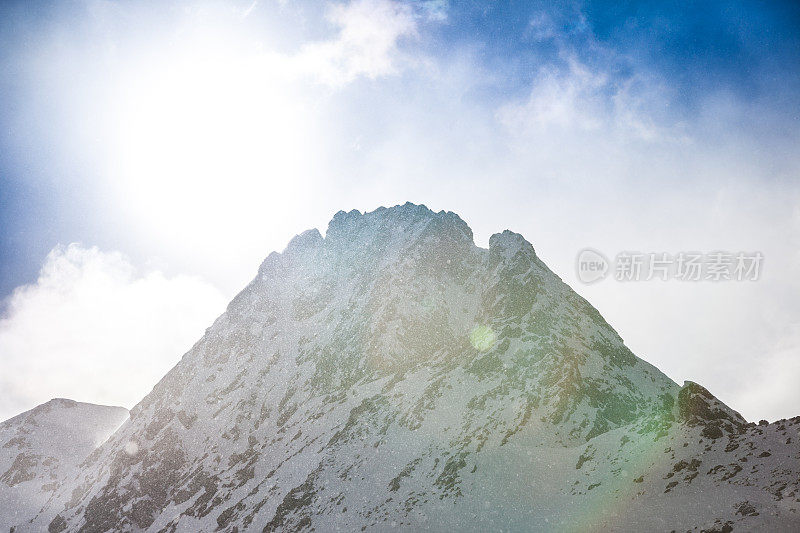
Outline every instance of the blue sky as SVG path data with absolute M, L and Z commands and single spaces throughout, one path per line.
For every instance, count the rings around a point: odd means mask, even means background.
M 0 364 L 31 374 L 23 359 L 79 356 L 109 349 L 108 335 L 93 338 L 99 305 L 91 299 L 99 283 L 146 315 L 183 304 L 199 311 L 175 326 L 180 339 L 160 330 L 151 336 L 170 350 L 153 348 L 140 384 L 121 398 L 99 385 L 77 400 L 130 404 L 170 367 L 232 295 L 250 279 L 262 258 L 308 227 L 323 228 L 338 209 L 367 209 L 411 201 L 458 212 L 473 228 L 479 246 L 507 227 L 523 233 L 558 274 L 596 305 L 636 353 L 676 378 L 698 380 L 749 417 L 795 416 L 800 398 L 789 381 L 770 384 L 769 373 L 800 376 L 800 286 L 794 275 L 800 265 L 800 157 L 800 7 L 794 2 L 394 2 L 378 0 L 331 2 L 117 2 L 93 1 L 5 2 L 0 5 L 0 292 L 4 312 L 0 327 Z M 761 250 L 769 267 L 760 283 L 681 287 L 648 283 L 581 286 L 574 275 L 574 256 L 587 245 L 606 251 Z M 38 391 L 16 387 L 0 414 L 71 392 L 56 381 Z M 43 346 L 24 336 L 55 320 L 64 324 L 60 335 L 85 339 L 79 347 L 53 334 Z M 165 296 L 146 301 L 130 288 L 163 284 L 173 289 L 140 292 Z M 87 319 L 64 322 L 75 300 Z M 124 335 L 129 316 L 105 328 Z M 755 358 L 764 375 L 743 379 Z M 109 358 L 129 363 L 133 354 L 121 352 Z
M 481 65 L 493 76 L 478 82 L 467 97 L 498 104 L 524 94 L 544 65 L 563 67 L 565 49 L 590 65 L 599 65 L 613 76 L 612 86 L 643 75 L 664 86 L 667 109 L 651 110 L 665 121 L 681 121 L 691 117 L 710 94 L 725 94 L 744 105 L 757 105 L 759 116 L 749 115 L 741 128 L 757 128 L 768 136 L 797 128 L 800 73 L 800 7 L 794 2 L 681 3 L 677 2 L 429 2 L 428 10 L 440 12 L 446 21 L 432 20 L 422 24 L 419 46 L 436 58 L 472 49 Z M 68 90 L 56 79 L 43 79 L 35 58 L 53 38 L 69 46 L 96 38 L 101 31 L 114 31 L 112 27 L 99 29 L 90 22 L 94 2 L 3 2 L 0 27 L 1 59 L 5 75 L 0 82 L 0 122 L 4 134 L 0 139 L 0 221 L 4 230 L 0 235 L 0 294 L 7 295 L 18 285 L 34 280 L 45 255 L 55 244 L 72 241 L 114 243 L 115 238 L 85 220 L 85 213 L 104 201 L 88 188 L 80 187 L 80 175 L 86 171 L 76 154 L 64 153 L 66 132 L 55 127 L 71 113 L 52 100 L 51 91 Z M 302 18 L 322 18 L 322 8 L 291 3 L 256 7 L 293 23 Z M 304 32 L 313 36 L 322 33 L 311 25 Z

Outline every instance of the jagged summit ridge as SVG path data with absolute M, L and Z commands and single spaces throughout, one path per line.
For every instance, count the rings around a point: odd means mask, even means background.
M 465 243 L 474 245 L 473 232 L 466 222 L 456 213 L 448 211 L 435 212 L 422 205 L 407 203 L 389 208 L 381 207 L 371 212 L 362 212 L 354 209 L 348 212 L 343 210 L 336 213 L 329 223 L 324 239 L 317 228 L 304 231 L 290 240 L 285 252 L 290 252 L 302 247 L 312 247 L 320 245 L 327 239 L 334 241 L 351 241 L 365 235 L 365 231 L 387 236 L 381 232 L 382 228 L 391 227 L 395 236 L 412 235 L 422 226 L 432 224 L 437 230 L 452 231 L 451 235 L 457 238 L 463 238 Z M 491 236 L 489 250 L 496 246 L 519 248 L 533 250 L 533 246 L 520 234 L 507 230 Z
M 428 236 L 448 237 L 451 252 L 497 253 L 512 257 L 520 250 L 531 258 L 536 258 L 533 246 L 520 234 L 507 230 L 490 236 L 488 250 L 475 246 L 472 229 L 456 213 L 448 211 L 434 212 L 425 206 L 408 203 L 388 208 L 383 206 L 369 213 L 356 210 L 337 212 L 329 223 L 324 238 L 316 227 L 305 231 L 292 238 L 282 253 L 290 255 L 321 249 L 332 250 L 345 248 L 367 250 L 371 246 L 403 250 L 405 246 L 417 244 L 419 239 Z M 263 272 L 283 254 L 274 251 L 263 262 L 258 272 Z
M 260 271 L 268 269 L 270 264 L 283 254 L 296 254 L 314 250 L 320 247 L 326 247 L 331 250 L 344 247 L 354 248 L 356 243 L 366 248 L 370 243 L 380 242 L 385 246 L 403 247 L 403 241 L 412 242 L 422 232 L 444 231 L 462 245 L 474 247 L 473 234 L 468 225 L 455 213 L 442 211 L 435 213 L 425 206 L 408 203 L 388 208 L 381 207 L 371 212 L 363 213 L 357 210 L 337 212 L 330 221 L 324 238 L 317 228 L 308 229 L 292 238 L 282 253 L 272 252 L 262 264 Z
M 380 232 L 381 228 L 391 227 L 396 232 L 413 231 L 412 227 L 430 223 L 439 224 L 439 228 L 450 227 L 456 230 L 455 235 L 461 234 L 469 244 L 474 244 L 472 231 L 466 223 L 455 213 L 447 211 L 434 212 L 423 205 L 408 203 L 389 208 L 381 207 L 371 212 L 362 213 L 357 210 L 337 212 L 329 223 L 326 234 L 326 238 L 331 238 L 335 241 L 342 238 L 347 240 L 359 235 L 364 230 L 371 230 Z

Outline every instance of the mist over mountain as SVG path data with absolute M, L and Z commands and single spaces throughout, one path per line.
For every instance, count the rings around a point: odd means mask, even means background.
M 632 352 L 599 313 L 546 266 L 523 236 L 506 230 L 491 237 L 488 250 L 475 246 L 469 226 L 455 214 L 409 204 L 363 213 L 337 212 L 323 237 L 316 228 L 299 234 L 282 253 L 270 253 L 252 280 L 184 357 L 131 412 L 128 420 L 105 441 L 97 439 L 78 467 L 48 474 L 44 464 L 32 462 L 0 472 L 0 511 L 5 515 L 19 478 L 48 479 L 35 512 L 14 514 L 14 531 L 316 531 L 401 530 L 465 531 L 744 530 L 798 531 L 800 522 L 800 417 L 756 426 L 694 382 L 680 386 Z M 69 437 L 46 446 L 68 445 Z

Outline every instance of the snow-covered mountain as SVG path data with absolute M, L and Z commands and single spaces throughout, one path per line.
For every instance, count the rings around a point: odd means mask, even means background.
M 800 417 L 763 426 L 750 424 L 696 383 L 679 386 L 654 367 L 635 356 L 596 310 L 546 267 L 523 236 L 507 231 L 491 236 L 489 250 L 475 246 L 470 228 L 455 214 L 408 204 L 369 213 L 338 212 L 324 236 L 312 229 L 294 238 L 283 253 L 271 253 L 250 283 L 182 359 L 131 412 L 130 419 L 73 474 L 66 476 L 44 513 L 17 523 L 17 531 L 280 531 L 427 530 L 450 531 L 731 530 L 800 531 Z
M 64 399 L 54 399 L 0 424 L 0 531 L 7 532 L 15 524 L 35 517 L 46 503 L 55 504 L 51 499 L 55 494 L 61 480 L 75 475 L 80 464 L 128 418 L 128 410 L 121 407 L 101 406 Z

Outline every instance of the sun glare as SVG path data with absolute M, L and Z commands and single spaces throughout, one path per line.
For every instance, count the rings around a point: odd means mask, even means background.
M 108 115 L 113 117 L 112 174 L 117 180 L 120 196 L 135 213 L 148 212 L 148 223 L 178 234 L 195 235 L 205 226 L 204 237 L 213 233 L 220 218 L 245 224 L 264 200 L 289 194 L 309 172 L 303 155 L 310 141 L 307 111 L 301 100 L 295 97 L 278 61 L 261 52 L 246 50 L 241 41 L 231 37 L 226 41 L 167 48 L 163 55 L 141 62 L 124 73 L 110 100 L 115 109 Z

